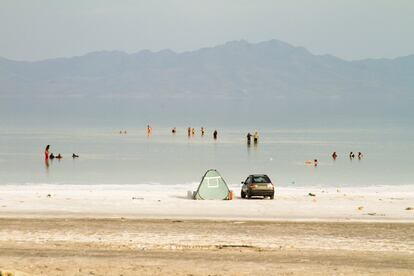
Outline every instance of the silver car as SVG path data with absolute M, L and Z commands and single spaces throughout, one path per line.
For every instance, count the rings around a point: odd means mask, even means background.
M 268 176 L 264 174 L 255 174 L 253 175 L 249 175 L 245 181 L 240 183 L 242 183 L 243 184 L 241 190 L 241 197 L 244 198 L 250 198 L 254 196 L 270 197 L 270 199 L 274 199 L 274 192 L 275 188 L 273 184 Z

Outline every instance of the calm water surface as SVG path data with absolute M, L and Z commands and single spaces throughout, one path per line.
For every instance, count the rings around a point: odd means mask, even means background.
M 102 128 L 98 129 L 64 129 L 34 130 L 19 128 L 0 129 L 0 184 L 48 183 L 53 184 L 139 184 L 158 183 L 167 185 L 199 182 L 206 169 L 217 168 L 229 184 L 239 183 L 250 173 L 267 173 L 279 186 L 308 186 L 312 185 L 341 186 L 398 185 L 414 184 L 414 131 L 406 128 L 364 129 L 259 129 L 260 139 L 258 146 L 247 146 L 245 138 L 248 128 L 240 129 L 218 128 L 219 136 L 217 142 L 212 139 L 212 129 L 207 129 L 206 135 L 202 138 L 197 128 L 195 137 L 187 138 L 186 128 L 177 128 L 178 134 L 172 135 L 169 128 L 154 128 L 153 133 L 149 138 L 144 129 L 130 128 L 127 135 L 120 135 L 117 129 Z M 55 155 L 61 153 L 64 157 L 61 161 L 55 160 L 49 162 L 48 167 L 44 161 L 43 152 L 46 144 L 51 144 L 51 150 Z M 361 160 L 347 158 L 350 151 L 356 152 L 361 151 L 366 156 Z M 318 159 L 320 163 L 317 167 L 305 165 L 305 160 Z M 330 155 L 335 150 L 339 156 L 334 162 Z M 71 159 L 72 152 L 80 155 L 79 159 Z

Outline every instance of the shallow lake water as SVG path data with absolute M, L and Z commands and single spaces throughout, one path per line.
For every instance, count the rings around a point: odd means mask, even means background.
M 254 134 L 255 128 L 218 128 L 218 139 L 214 140 L 212 136 L 213 128 L 207 128 L 205 136 L 201 137 L 198 127 L 194 136 L 188 138 L 186 127 L 177 127 L 177 133 L 173 135 L 170 128 L 153 127 L 153 133 L 148 137 L 145 126 L 126 129 L 128 134 L 119 134 L 119 129 L 111 128 L 66 128 L 56 129 L 4 128 L 0 130 L 0 184 L 19 184 L 36 183 L 59 184 L 158 184 L 166 185 L 183 184 L 199 182 L 207 169 L 213 168 L 218 170 L 229 184 L 241 183 L 251 173 L 266 173 L 279 186 L 359 186 L 382 185 L 414 185 L 414 131 L 406 128 L 366 129 L 287 129 L 267 128 L 259 129 L 259 144 L 247 146 L 246 135 L 248 131 Z M 50 160 L 46 165 L 43 152 L 47 144 L 51 145 L 50 152 L 63 154 L 62 160 Z M 348 157 L 350 150 L 356 154 L 360 151 L 365 155 L 362 159 Z M 304 161 L 318 159 L 318 166 L 306 165 Z M 330 157 L 333 151 L 337 151 L 338 157 L 335 161 Z M 72 153 L 80 154 L 80 158 L 72 159 Z

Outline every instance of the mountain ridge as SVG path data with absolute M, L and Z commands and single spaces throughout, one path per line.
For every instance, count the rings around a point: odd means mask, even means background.
M 83 57 L 96 54 L 103 53 L 114 53 L 126 55 L 130 56 L 136 55 L 142 53 L 147 53 L 156 54 L 162 52 L 170 52 L 178 55 L 200 51 L 200 50 L 211 49 L 233 44 L 239 44 L 257 45 L 275 42 L 277 43 L 284 44 L 290 47 L 295 48 L 302 49 L 310 53 L 315 56 L 327 56 L 344 61 L 349 62 L 354 62 L 375 60 L 379 61 L 380 60 L 389 61 L 409 57 L 414 59 L 414 54 L 405 55 L 392 58 L 367 58 L 351 60 L 347 60 L 328 53 L 326 54 L 314 54 L 302 46 L 295 46 L 291 44 L 275 39 L 268 40 L 255 43 L 251 43 L 243 39 L 238 40 L 234 40 L 213 46 L 202 47 L 194 50 L 181 51 L 175 51 L 171 49 L 167 48 L 155 51 L 149 49 L 145 49 L 134 52 L 128 53 L 124 51 L 120 50 L 98 50 L 85 53 L 86 54 L 63 57 L 65 56 L 50 58 L 42 59 L 33 61 L 21 60 L 16 60 L 0 56 L 0 60 L 3 60 L 21 63 L 34 63 L 53 60 L 60 59 L 69 59 Z
M 261 102 L 264 116 L 275 116 L 276 112 L 287 114 L 299 109 L 303 112 L 312 112 L 321 116 L 341 114 L 345 116 L 350 110 L 358 112 L 365 116 L 385 116 L 411 114 L 410 106 L 414 101 L 414 55 L 392 59 L 369 59 L 354 61 L 347 61 L 331 55 L 314 55 L 306 49 L 277 40 L 273 40 L 256 43 L 250 43 L 244 40 L 238 40 L 211 47 L 178 53 L 168 49 L 155 52 L 144 50 L 130 54 L 120 51 L 99 51 L 76 57 L 49 59 L 35 62 L 15 61 L 0 58 L 0 97 L 9 112 L 14 112 L 9 106 L 20 107 L 24 101 L 28 103 L 27 110 L 37 115 L 30 103 L 36 102 L 38 106 L 60 106 L 65 109 L 65 102 L 70 102 L 79 109 L 93 109 L 98 113 L 114 109 L 113 105 L 116 100 L 119 108 L 125 107 L 126 117 L 138 113 L 132 105 L 145 105 L 142 109 L 149 114 L 166 112 L 173 115 L 181 110 L 188 110 L 188 114 L 196 114 L 200 110 L 204 110 L 204 102 L 213 103 L 223 109 L 222 114 L 226 114 L 227 110 L 236 110 L 239 117 L 252 102 Z M 157 106 L 161 109 L 147 109 L 149 106 Z M 166 111 L 173 102 L 174 109 Z

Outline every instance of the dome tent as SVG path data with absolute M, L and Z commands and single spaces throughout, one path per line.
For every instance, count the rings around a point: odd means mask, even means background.
M 194 199 L 217 200 L 223 200 L 231 198 L 230 191 L 226 183 L 218 171 L 214 169 L 209 169 L 204 175 L 200 183 L 196 192 L 195 191 Z

